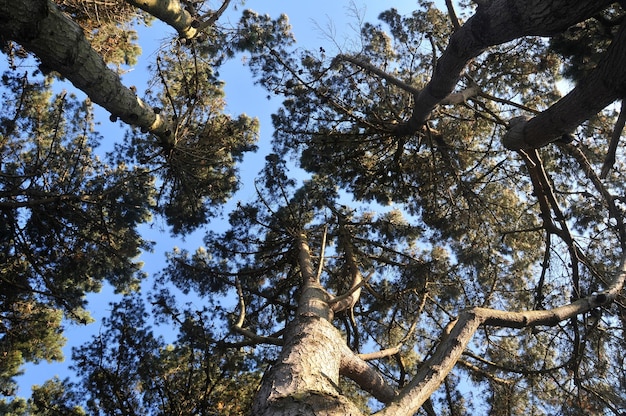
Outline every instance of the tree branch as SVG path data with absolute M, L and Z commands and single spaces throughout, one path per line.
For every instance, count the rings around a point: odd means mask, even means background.
M 282 346 L 284 344 L 282 339 L 273 337 L 260 336 L 249 330 L 243 328 L 243 324 L 245 320 L 245 311 L 246 307 L 245 302 L 243 295 L 243 291 L 239 279 L 236 279 L 236 287 L 239 300 L 239 307 L 240 311 L 239 316 L 237 320 L 231 327 L 234 331 L 244 336 L 254 343 L 262 343 Z
M 76 87 L 86 93 L 93 102 L 101 106 L 111 113 L 113 117 L 152 133 L 168 144 L 173 142 L 172 128 L 167 120 L 155 112 L 152 108 L 137 97 L 133 91 L 122 84 L 119 75 L 107 67 L 103 59 L 91 46 L 85 37 L 82 28 L 59 10 L 55 4 L 46 0 L 24 0 L 19 2 L 0 0 L 0 34 L 6 39 L 12 39 L 37 56 L 43 66 L 58 72 Z
M 600 178 L 605 179 L 616 160 L 616 153 L 621 135 L 623 131 L 626 124 L 626 100 L 622 99 L 621 107 L 619 115 L 613 130 L 609 146 L 606 157 L 601 170 Z
M 179 0 L 126 0 L 126 2 L 145 11 L 151 15 L 164 22 L 176 30 L 183 39 L 192 39 L 200 32 L 196 29 L 197 23 L 194 18 L 182 5 Z
M 618 271 L 607 290 L 603 292 L 593 294 L 569 304 L 549 310 L 538 310 L 519 312 L 513 312 L 475 307 L 462 312 L 457 319 L 451 322 L 445 329 L 441 340 L 431 358 L 426 361 L 413 379 L 388 406 L 374 414 L 378 416 L 385 416 L 408 415 L 414 414 L 439 386 L 457 362 L 476 331 L 481 325 L 512 328 L 520 328 L 540 326 L 552 326 L 598 307 L 607 305 L 612 302 L 623 288 L 626 277 L 626 254 L 623 254 Z
M 378 400 L 383 403 L 388 403 L 396 397 L 397 393 L 386 381 L 381 374 L 351 351 L 347 350 L 342 354 L 340 369 L 340 375 L 347 377 L 354 381 L 364 390 L 370 393 Z
M 344 54 L 338 54 L 333 60 L 331 67 L 336 66 L 339 62 L 344 61 L 349 62 L 359 67 L 364 70 L 373 74 L 383 79 L 389 83 L 411 94 L 416 95 L 421 91 L 417 88 L 393 76 L 373 65 L 358 58 Z
M 544 111 L 525 122 L 518 123 L 505 134 L 502 139 L 502 144 L 510 150 L 537 148 L 544 146 L 575 130 L 578 126 L 616 100 L 626 95 L 626 55 L 623 51 L 626 46 L 626 21 L 621 26 L 607 51 L 598 65 L 571 91 L 564 97 Z
M 576 23 L 592 16 L 610 4 L 611 0 L 603 0 L 595 2 L 580 0 L 575 1 L 555 0 L 547 4 L 542 0 L 524 1 L 526 0 L 492 0 L 488 6 L 479 7 L 474 15 L 462 26 L 452 34 L 448 45 L 438 60 L 431 80 L 416 96 L 410 119 L 397 127 L 396 135 L 409 135 L 417 132 L 426 121 L 432 110 L 453 91 L 464 69 L 469 62 L 484 51 L 487 47 L 504 43 L 523 36 L 551 36 Z

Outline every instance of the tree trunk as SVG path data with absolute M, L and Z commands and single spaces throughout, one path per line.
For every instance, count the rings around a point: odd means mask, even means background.
M 319 415 L 347 415 L 358 416 L 363 414 L 350 400 L 343 396 L 339 389 L 339 375 L 342 357 L 347 347 L 339 331 L 326 320 L 317 316 L 301 315 L 290 323 L 284 335 L 285 344 L 277 361 L 265 374 L 260 388 L 255 399 L 252 413 L 256 416 Z

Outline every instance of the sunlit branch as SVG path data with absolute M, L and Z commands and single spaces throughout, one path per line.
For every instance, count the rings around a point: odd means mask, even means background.
M 82 27 L 65 14 L 51 1 L 40 0 L 18 5 L 13 2 L 0 2 L 0 13 L 4 18 L 0 24 L 0 32 L 5 39 L 12 39 L 37 56 L 42 65 L 59 73 L 76 87 L 86 93 L 92 101 L 109 111 L 112 119 L 120 119 L 126 123 L 139 127 L 156 135 L 163 141 L 170 142 L 172 132 L 169 120 L 158 114 L 154 109 L 137 97 L 131 89 L 124 86 L 118 74 L 107 66 L 100 54 L 95 51 L 85 35 Z
M 174 28 L 178 32 L 181 37 L 191 39 L 197 34 L 197 30 L 193 26 L 194 18 L 182 5 L 178 0 L 125 0 L 130 4 L 143 10 Z
M 345 261 L 347 265 L 349 273 L 352 279 L 349 290 L 350 296 L 340 296 L 341 300 L 334 299 L 331 305 L 332 310 L 336 313 L 345 310 L 352 309 L 359 299 L 364 280 L 357 264 L 356 255 L 352 241 L 352 237 L 347 229 L 344 217 L 334 209 L 334 213 L 338 216 L 339 228 L 339 242 L 344 253 Z

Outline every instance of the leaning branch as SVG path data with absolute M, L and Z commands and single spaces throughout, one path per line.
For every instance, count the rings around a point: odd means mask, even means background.
M 172 129 L 167 120 L 155 112 L 152 108 L 137 97 L 133 91 L 122 84 L 119 75 L 108 68 L 101 56 L 93 49 L 85 37 L 82 28 L 59 10 L 55 4 L 46 0 L 23 0 L 18 2 L 7 0 L 0 0 L 0 34 L 3 38 L 16 41 L 39 58 L 41 66 L 59 73 L 76 87 L 86 93 L 93 102 L 101 106 L 111 113 L 112 120 L 118 118 L 130 125 L 136 126 L 159 137 L 163 144 L 172 144 L 173 140 Z
M 626 278 L 626 255 L 622 255 L 621 263 L 618 271 L 608 289 L 600 293 L 596 293 L 567 305 L 548 310 L 538 310 L 519 312 L 511 312 L 478 307 L 469 309 L 461 313 L 457 319 L 453 321 L 446 327 L 441 341 L 430 359 L 426 361 L 413 379 L 388 406 L 375 414 L 377 416 L 407 415 L 414 414 L 437 389 L 458 361 L 470 340 L 481 325 L 496 327 L 519 328 L 542 326 L 552 326 L 598 307 L 607 305 L 615 299 L 624 286 Z
M 364 390 L 372 394 L 378 400 L 383 403 L 388 403 L 397 397 L 397 392 L 392 388 L 378 371 L 369 365 L 355 354 L 348 350 L 343 352 L 340 367 L 340 375 L 347 377 L 354 381 Z
M 145 11 L 151 15 L 164 22 L 175 29 L 183 39 L 192 39 L 199 33 L 197 28 L 200 24 L 178 0 L 126 0 L 126 2 Z

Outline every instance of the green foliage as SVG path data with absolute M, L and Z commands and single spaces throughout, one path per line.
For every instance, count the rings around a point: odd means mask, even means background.
M 219 211 L 219 207 L 238 189 L 237 170 L 236 164 L 242 160 L 244 153 L 256 150 L 256 142 L 258 131 L 258 121 L 244 114 L 234 117 L 224 113 L 225 102 L 222 83 L 217 77 L 217 67 L 223 60 L 216 50 L 213 55 L 206 55 L 207 47 L 197 47 L 193 44 L 185 46 L 174 40 L 169 50 L 163 52 L 157 59 L 154 82 L 151 89 L 159 94 L 149 99 L 174 118 L 174 130 L 171 135 L 171 142 L 157 143 L 143 135 L 134 137 L 126 147 L 127 154 L 145 166 L 149 166 L 161 179 L 158 204 L 159 212 L 165 216 L 175 233 L 187 233 L 205 223 Z
M 541 38 L 525 38 L 488 49 L 469 66 L 458 90 L 478 88 L 480 92 L 464 100 L 437 107 L 421 130 L 411 134 L 399 134 L 398 126 L 409 118 L 414 95 L 428 80 L 438 53 L 445 48 L 452 28 L 444 14 L 425 1 L 412 15 L 405 18 L 392 9 L 381 14 L 383 25 L 363 24 L 359 50 L 328 60 L 328 51 L 286 51 L 268 46 L 252 60 L 259 82 L 269 90 L 286 96 L 282 108 L 272 117 L 276 131 L 273 151 L 257 184 L 258 200 L 239 205 L 230 217 L 231 229 L 222 234 L 209 233 L 202 251 L 173 253 L 167 273 L 181 289 L 192 288 L 201 294 L 220 293 L 236 287 L 245 311 L 245 329 L 270 337 L 294 317 L 301 283 L 298 242 L 304 234 L 325 288 L 336 295 L 350 288 L 352 264 L 356 264 L 368 283 L 353 311 L 338 313 L 334 323 L 345 331 L 347 342 L 355 350 L 404 344 L 398 357 L 377 360 L 376 365 L 395 385 L 402 386 L 439 342 L 438 335 L 448 321 L 470 305 L 507 310 L 550 309 L 603 288 L 619 261 L 620 234 L 605 206 L 588 168 L 599 168 L 614 115 L 603 113 L 583 126 L 578 138 L 583 156 L 565 147 L 550 147 L 539 153 L 556 199 L 554 219 L 562 232 L 552 232 L 538 200 L 543 197 L 528 176 L 529 167 L 522 156 L 506 153 L 499 142 L 512 115 L 539 112 L 560 97 L 557 89 L 563 53 Z M 620 362 L 595 358 L 604 348 L 617 352 L 623 342 L 609 336 L 594 344 L 594 332 L 581 317 L 561 326 L 524 331 L 487 328 L 477 333 L 465 357 L 432 402 L 446 415 L 484 407 L 494 414 L 577 412 L 581 413 L 620 409 L 625 403 L 619 392 Z M 290 158 L 314 176 L 300 185 L 289 176 L 286 160 Z M 469 375 L 475 388 L 474 403 L 460 401 L 465 386 L 457 382 Z M 609 180 L 615 196 L 622 194 L 621 169 Z M 606 324 L 618 326 L 620 305 L 607 312 Z M 233 331 L 232 342 L 245 342 L 242 336 Z
M 106 62 L 118 68 L 132 66 L 137 63 L 137 58 L 141 53 L 141 49 L 138 44 L 138 37 L 136 31 L 131 28 L 139 22 L 149 24 L 152 19 L 149 15 L 137 10 L 127 3 L 122 1 L 115 1 L 102 3 L 76 0 L 56 0 L 55 3 L 76 22 L 80 24 L 92 46 L 102 57 Z
M 149 246 L 138 234 L 136 226 L 150 218 L 152 178 L 145 170 L 129 168 L 122 163 L 109 164 L 92 154 L 100 139 L 94 132 L 91 105 L 63 92 L 54 96 L 44 81 L 9 72 L 2 76 L 3 96 L 0 138 L 0 214 L 2 218 L 0 260 L 1 268 L 0 312 L 2 316 L 2 382 L 6 393 L 23 361 L 62 360 L 60 348 L 64 343 L 61 326 L 62 317 L 84 324 L 92 320 L 84 309 L 86 293 L 99 291 L 103 280 L 107 280 L 119 291 L 125 292 L 136 288 L 140 280 L 139 265 L 133 258 Z
M 509 153 L 499 142 L 512 116 L 538 113 L 558 100 L 558 78 L 581 79 L 598 62 L 622 16 L 621 9 L 614 7 L 552 39 L 526 37 L 487 49 L 467 66 L 456 92 L 469 94 L 443 101 L 417 131 L 401 130 L 455 28 L 448 15 L 423 0 L 410 16 L 401 16 L 394 8 L 380 14 L 380 24 L 362 23 L 357 50 L 346 52 L 289 50 L 293 42 L 286 15 L 275 20 L 247 10 L 232 32 L 216 26 L 192 42 L 173 41 L 158 57 L 147 101 L 172 115 L 174 132 L 159 144 L 133 131 L 105 163 L 91 154 L 99 138 L 92 132 L 90 108 L 67 95 L 51 95 L 45 86 L 11 74 L 2 79 L 7 90 L 1 126 L 0 221 L 3 334 L 2 388 L 8 395 L 22 360 L 57 359 L 62 341 L 60 326 L 63 315 L 85 321 L 84 294 L 98 289 L 105 278 L 128 295 L 112 306 L 99 334 L 72 353 L 80 384 L 52 381 L 35 390 L 31 401 L 0 402 L 0 409 L 14 415 L 47 410 L 94 414 L 240 414 L 249 411 L 261 375 L 279 354 L 279 338 L 298 310 L 307 266 L 330 295 L 358 295 L 358 302 L 337 311 L 332 321 L 355 353 L 392 348 L 396 353 L 375 359 L 372 364 L 394 388 L 402 388 L 429 361 L 448 322 L 472 306 L 514 311 L 550 309 L 607 288 L 626 247 L 624 224 L 624 168 L 619 159 L 602 182 L 598 175 L 617 114 L 609 108 L 578 128 L 574 145 L 559 144 L 535 151 Z M 551 327 L 518 329 L 484 326 L 477 332 L 451 373 L 425 406 L 429 414 L 620 414 L 626 409 L 624 361 L 624 299 Z M 173 249 L 148 298 L 154 310 L 149 313 L 140 294 L 127 294 L 139 284 L 138 265 L 132 260 L 146 245 L 134 228 L 155 212 L 166 218 L 174 233 L 186 234 L 207 223 L 238 187 L 237 166 L 245 153 L 255 149 L 258 122 L 248 116 L 227 116 L 218 66 L 243 50 L 255 77 L 269 91 L 285 98 L 274 117 L 274 147 L 256 183 L 256 198 L 236 205 L 225 232 L 208 231 L 203 246 L 194 251 Z M 341 382 L 346 394 L 366 412 L 377 405 L 354 384 Z M 306 179 L 294 178 L 289 168 L 293 162 L 311 175 Z M 177 300 L 188 296 L 194 300 L 181 306 Z

